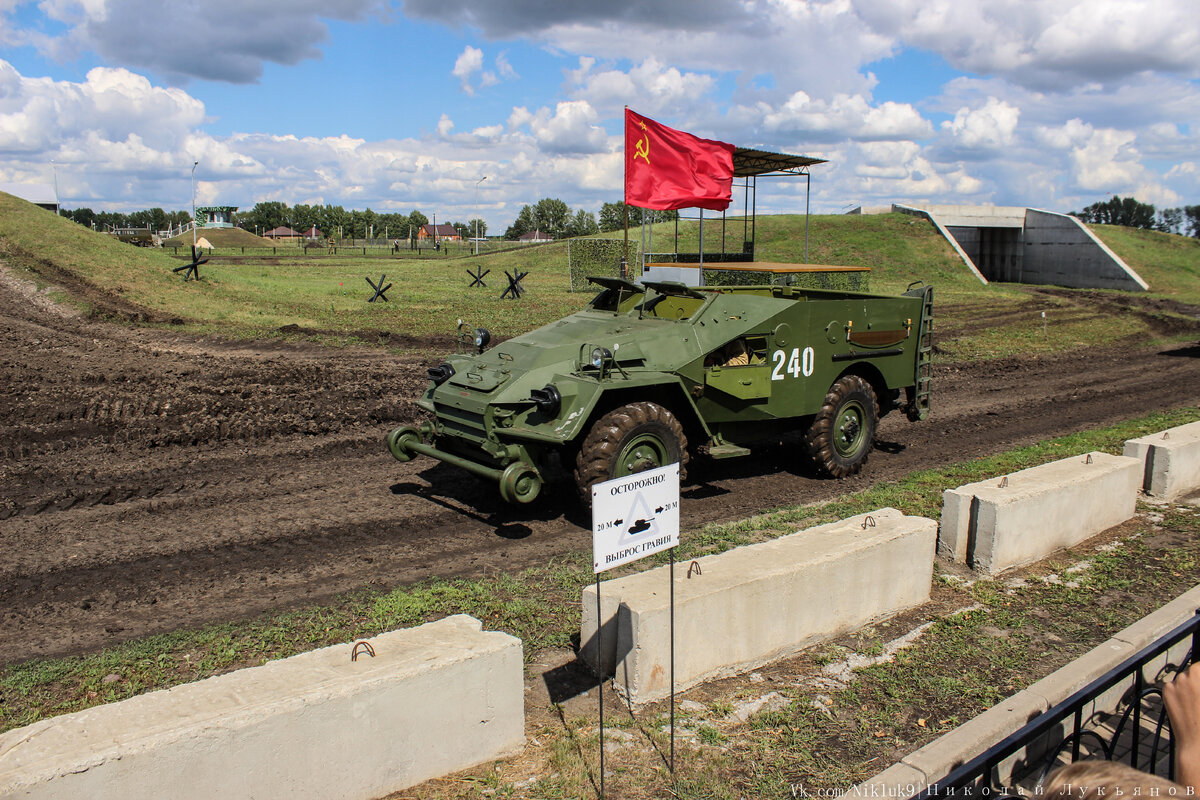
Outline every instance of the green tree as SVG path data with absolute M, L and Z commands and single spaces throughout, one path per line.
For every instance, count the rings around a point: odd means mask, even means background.
M 534 229 L 548 234 L 555 239 L 563 238 L 568 235 L 568 229 L 571 219 L 570 209 L 564 201 L 556 198 L 543 198 L 533 207 Z
M 1086 222 L 1097 224 L 1110 224 L 1145 229 L 1153 229 L 1155 220 L 1155 207 L 1150 204 L 1138 202 L 1134 197 L 1123 198 L 1115 196 L 1106 201 L 1100 201 L 1084 208 L 1082 212 L 1072 213 Z
M 516 240 L 525 234 L 535 230 L 535 226 L 533 209 L 528 205 L 524 205 L 520 210 L 514 222 L 509 226 L 504 235 L 505 240 Z
M 606 232 L 620 230 L 625 227 L 625 202 L 615 202 L 613 203 L 604 203 L 600 211 L 599 226 L 600 230 Z M 630 227 L 640 226 L 643 222 L 650 223 L 666 222 L 676 220 L 680 213 L 676 210 L 658 210 L 644 209 L 634 206 L 629 206 L 629 223 Z
M 1183 208 L 1167 208 L 1158 210 L 1154 226 L 1155 230 L 1167 233 L 1177 233 L 1181 232 L 1184 215 Z
M 418 210 L 414 209 L 409 215 L 410 234 L 413 238 L 417 237 L 419 228 L 429 223 L 429 218 Z
M 1200 205 L 1192 205 L 1183 207 L 1183 212 L 1186 222 L 1188 235 L 1193 237 L 1200 238 Z
M 568 227 L 567 235 L 573 237 L 593 235 L 599 232 L 599 226 L 593 213 L 579 209 L 572 218 Z
M 287 204 L 279 201 L 264 201 L 258 203 L 248 212 L 240 216 L 246 225 L 247 230 L 256 230 L 260 234 L 285 224 L 285 220 L 290 214 L 290 210 Z
M 97 217 L 94 211 L 91 208 L 85 207 L 72 210 L 60 209 L 60 215 L 69 219 L 85 227 L 91 228 Z
M 485 237 L 487 232 L 487 223 L 483 220 L 479 218 L 475 218 L 468 221 L 467 225 L 469 229 L 471 238 L 478 236 L 480 238 Z
M 409 216 L 392 212 L 388 213 L 380 214 L 377 221 L 377 225 L 383 226 L 381 230 L 377 230 L 377 236 L 381 235 L 390 240 L 406 239 L 408 235 Z

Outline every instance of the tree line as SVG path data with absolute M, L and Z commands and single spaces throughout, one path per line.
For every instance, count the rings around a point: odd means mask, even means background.
M 87 227 L 103 231 L 113 228 L 150 228 L 154 230 L 164 230 L 189 223 L 192 215 L 187 211 L 178 211 L 166 212 L 161 207 L 127 213 L 119 212 L 95 212 L 89 208 L 85 207 L 72 210 L 60 209 L 60 215 Z
M 1200 239 L 1200 205 L 1195 205 L 1172 208 L 1156 209 L 1154 205 L 1138 201 L 1132 197 L 1114 196 L 1108 200 L 1096 202 L 1079 211 L 1069 212 L 1074 216 L 1085 222 L 1096 224 L 1111 224 L 1170 233 L 1185 234 Z
M 283 226 L 303 234 L 314 227 L 325 237 L 334 236 L 349 239 L 408 239 L 431 220 L 416 208 L 408 214 L 375 212 L 370 209 L 349 211 L 338 205 L 290 205 L 280 201 L 263 201 L 248 210 L 234 213 L 234 225 L 259 235 Z M 581 208 L 573 211 L 561 198 L 543 198 L 535 203 L 523 206 L 503 235 L 505 240 L 517 240 L 524 234 L 537 231 L 557 239 L 621 230 L 626 224 L 624 202 L 603 203 L 597 220 L 596 214 Z M 185 225 L 191 220 L 191 212 L 184 210 L 166 212 L 160 208 L 129 212 L 100 212 L 85 207 L 71 210 L 61 209 L 60 214 L 82 225 L 100 230 L 115 228 L 148 228 L 157 231 Z M 678 218 L 678 211 L 656 211 L 630 206 L 628 224 L 632 227 L 645 223 L 671 221 Z M 449 222 L 463 239 L 486 236 L 488 227 L 483 219 Z
M 526 205 L 522 207 L 512 225 L 505 231 L 504 239 L 515 240 L 530 232 L 544 233 L 555 239 L 583 236 L 624 229 L 625 223 L 625 206 L 624 202 L 604 203 L 601 208 L 598 221 L 595 213 L 581 209 L 573 211 L 562 200 L 555 198 L 545 198 L 532 205 Z M 629 206 L 629 226 L 636 226 L 646 222 L 660 222 L 678 219 L 678 211 L 656 211 Z
M 370 209 L 348 211 L 337 205 L 290 205 L 277 201 L 263 201 L 247 211 L 235 212 L 234 219 L 235 226 L 260 235 L 278 227 L 288 227 L 300 233 L 316 228 L 324 237 L 335 236 L 350 239 L 406 239 L 431 220 L 417 209 L 408 214 L 375 212 Z M 129 212 L 97 212 L 85 207 L 71 210 L 61 209 L 59 214 L 82 225 L 104 231 L 113 228 L 149 228 L 156 231 L 164 230 L 188 224 L 192 214 L 185 210 L 167 212 L 160 208 Z M 463 239 L 487 235 L 487 223 L 481 219 L 463 222 L 450 222 Z

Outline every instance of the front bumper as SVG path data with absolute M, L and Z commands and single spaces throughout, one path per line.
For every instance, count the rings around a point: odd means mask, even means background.
M 500 460 L 505 466 L 493 466 L 437 446 L 434 427 L 430 422 L 424 422 L 419 427 L 409 426 L 400 426 L 389 433 L 386 439 L 388 449 L 398 461 L 407 462 L 415 455 L 425 455 L 458 467 L 485 479 L 496 481 L 502 498 L 508 503 L 521 504 L 533 502 L 538 496 L 544 483 L 541 473 L 527 456 L 522 447 L 511 445 L 505 447 Z

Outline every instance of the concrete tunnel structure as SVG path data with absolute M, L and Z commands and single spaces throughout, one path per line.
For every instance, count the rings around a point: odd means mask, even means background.
M 856 209 L 848 213 L 880 213 L 897 212 L 928 218 L 955 250 L 968 268 L 985 284 L 990 281 L 1055 285 L 1074 288 L 1098 288 L 1146 291 L 1150 287 L 1138 274 L 1077 219 L 1069 215 L 1025 207 L 946 205 L 913 205 L 893 204 L 889 206 Z

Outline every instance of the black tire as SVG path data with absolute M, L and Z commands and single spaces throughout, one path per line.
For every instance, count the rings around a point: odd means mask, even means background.
M 856 375 L 846 375 L 834 383 L 827 394 L 819 411 L 805 434 L 805 438 L 809 453 L 818 468 L 829 476 L 840 478 L 855 474 L 861 470 L 872 450 L 879 415 L 877 399 L 870 383 Z
M 594 423 L 577 453 L 574 477 L 582 499 L 590 504 L 592 484 L 674 463 L 680 463 L 680 480 L 685 477 L 688 457 L 686 436 L 678 419 L 667 408 L 652 402 L 637 402 L 622 406 L 606 414 Z

